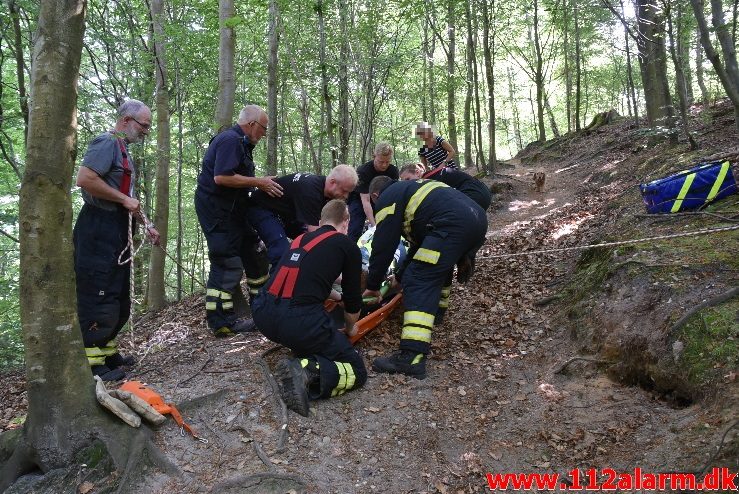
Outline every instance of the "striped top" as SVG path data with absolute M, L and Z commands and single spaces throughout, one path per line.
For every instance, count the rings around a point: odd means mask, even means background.
M 444 142 L 444 138 L 440 136 L 436 136 L 434 148 L 430 148 L 424 144 L 420 149 L 418 155 L 426 159 L 430 168 L 435 168 L 443 164 L 444 161 L 447 157 L 447 151 L 443 148 L 442 143 Z

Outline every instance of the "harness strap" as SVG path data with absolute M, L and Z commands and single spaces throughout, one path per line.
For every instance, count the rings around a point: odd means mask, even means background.
M 421 178 L 426 179 L 430 178 L 439 173 L 446 167 L 442 165 L 435 168 L 425 173 Z
M 293 264 L 292 266 L 286 265 L 280 266 L 268 290 L 269 293 L 276 297 L 287 299 L 292 297 L 299 273 L 300 265 L 304 257 L 294 251 L 302 250 L 307 253 L 324 240 L 340 232 L 333 230 L 318 235 L 303 246 L 301 244 L 304 238 L 305 234 L 299 235 L 291 244 L 291 249 L 288 253 L 287 262 Z
M 123 175 L 119 189 L 121 192 L 130 197 L 131 191 L 131 182 L 132 170 L 130 166 L 128 161 L 126 148 L 123 139 L 119 138 L 116 138 L 120 149 L 122 153 Z

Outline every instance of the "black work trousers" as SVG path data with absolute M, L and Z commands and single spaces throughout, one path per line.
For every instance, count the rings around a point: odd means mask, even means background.
M 122 206 L 111 212 L 91 205 L 84 205 L 75 224 L 73 234 L 78 316 L 85 347 L 103 347 L 115 338 L 130 316 L 130 263 L 119 265 L 118 258 L 128 242 L 129 214 Z M 123 257 L 129 257 L 128 250 Z
M 265 257 L 257 251 L 259 239 L 247 218 L 247 207 L 246 196 L 229 200 L 205 193 L 198 189 L 195 195 L 195 209 L 207 242 L 210 264 L 210 269 L 207 282 L 206 311 L 209 327 L 213 329 L 231 325 L 235 320 L 232 295 L 237 289 L 244 273 L 246 273 L 250 294 L 255 294 L 268 278 L 268 268 Z
M 315 359 L 320 377 L 320 391 L 310 395 L 312 399 L 336 396 L 361 386 L 366 382 L 367 372 L 363 360 L 344 334 L 337 330 L 321 304 L 298 306 L 292 306 L 289 299 L 279 299 L 263 290 L 253 302 L 253 317 L 258 328 L 268 339 L 291 349 L 297 358 Z

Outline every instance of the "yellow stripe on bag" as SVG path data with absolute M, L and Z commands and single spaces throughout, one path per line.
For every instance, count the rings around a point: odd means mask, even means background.
M 720 188 L 724 181 L 729 169 L 729 162 L 725 160 L 722 165 L 717 177 L 706 199 L 706 203 L 712 201 L 720 191 Z
M 679 211 L 683 201 L 687 194 L 694 180 L 696 175 L 695 173 L 690 173 L 692 174 L 687 175 L 675 201 L 670 211 L 674 213 Z

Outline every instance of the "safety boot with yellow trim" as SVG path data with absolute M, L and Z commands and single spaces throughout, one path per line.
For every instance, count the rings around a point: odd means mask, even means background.
M 216 337 L 223 337 L 234 336 L 238 334 L 248 333 L 257 331 L 257 327 L 252 318 L 240 318 L 235 320 L 230 324 L 221 326 L 221 327 L 213 330 Z
M 297 359 L 288 359 L 286 358 L 279 361 L 276 366 L 275 375 L 278 381 L 281 396 L 288 408 L 305 417 L 309 416 L 310 410 L 308 392 L 309 377 L 306 371 Z
M 426 354 L 408 350 L 400 350 L 388 357 L 379 357 L 373 361 L 372 366 L 374 371 L 382 373 L 401 373 L 421 380 L 426 378 Z

